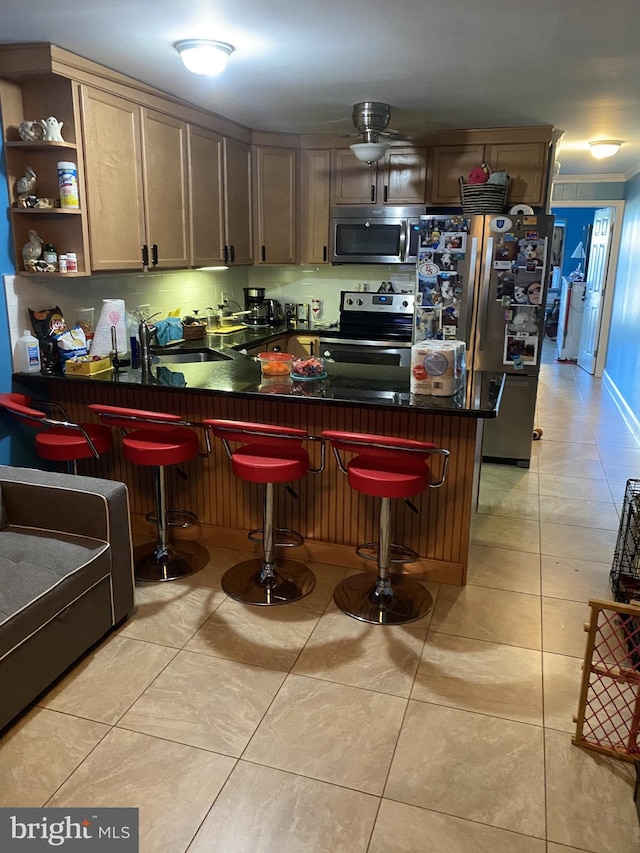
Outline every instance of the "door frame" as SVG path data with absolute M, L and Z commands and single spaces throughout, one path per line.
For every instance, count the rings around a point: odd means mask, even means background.
M 593 208 L 594 210 L 604 208 L 615 208 L 615 218 L 612 238 L 610 246 L 609 260 L 604 288 L 604 296 L 594 376 L 602 378 L 605 366 L 608 344 L 615 284 L 625 202 L 621 200 L 584 199 L 579 201 L 553 200 L 548 207 L 551 211 L 555 208 Z

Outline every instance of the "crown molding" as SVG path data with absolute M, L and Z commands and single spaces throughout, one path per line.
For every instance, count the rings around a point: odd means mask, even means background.
M 564 184 L 581 183 L 596 183 L 627 182 L 628 176 L 623 173 L 613 173 L 611 174 L 596 174 L 574 175 L 559 175 L 553 179 L 553 184 L 566 183 Z

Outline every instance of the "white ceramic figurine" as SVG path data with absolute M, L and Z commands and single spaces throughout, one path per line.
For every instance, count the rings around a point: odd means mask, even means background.
M 59 142 L 64 141 L 61 133 L 61 129 L 63 125 L 63 122 L 58 121 L 55 117 L 51 116 L 49 118 L 40 120 L 40 123 L 44 130 L 45 138 L 46 141 L 57 141 Z

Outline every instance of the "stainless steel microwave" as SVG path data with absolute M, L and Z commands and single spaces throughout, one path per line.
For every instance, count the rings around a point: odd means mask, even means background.
M 422 206 L 390 207 L 335 207 L 331 209 L 330 261 L 334 264 L 403 264 L 411 264 L 416 262 L 419 236 L 419 226 L 420 216 L 425 214 L 426 208 Z

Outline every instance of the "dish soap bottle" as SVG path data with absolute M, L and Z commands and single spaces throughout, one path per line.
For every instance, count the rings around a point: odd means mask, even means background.
M 40 371 L 41 365 L 39 343 L 36 337 L 28 330 L 24 330 L 23 335 L 17 340 L 16 351 L 17 370 L 20 372 L 26 372 L 31 373 Z

